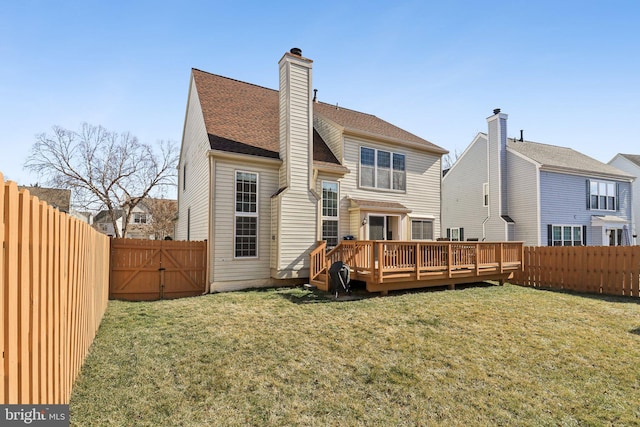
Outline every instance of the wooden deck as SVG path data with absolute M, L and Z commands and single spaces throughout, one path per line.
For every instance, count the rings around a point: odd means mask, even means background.
M 320 242 L 310 255 L 310 283 L 325 291 L 329 290 L 329 268 L 335 261 L 341 261 L 350 267 L 351 279 L 365 282 L 367 291 L 384 293 L 393 290 L 449 285 L 452 289 L 457 284 L 470 283 L 487 280 L 494 280 L 502 282 L 511 278 L 514 272 L 523 270 L 523 242 L 447 242 L 382 241 L 354 240 L 356 241 L 341 241 L 338 246 L 327 252 L 326 242 Z

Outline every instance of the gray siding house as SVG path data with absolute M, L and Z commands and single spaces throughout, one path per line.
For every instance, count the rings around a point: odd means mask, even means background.
M 640 177 L 640 155 L 635 154 L 618 154 L 608 163 L 611 165 L 619 169 L 632 175 L 636 178 L 632 184 L 632 220 L 631 229 L 632 241 L 634 245 L 638 244 L 637 236 L 640 229 L 639 225 L 640 219 L 640 183 L 637 178 L 637 177 Z
M 312 60 L 303 57 L 299 49 L 293 49 L 281 58 L 274 76 L 279 82 L 279 90 L 274 90 L 198 70 L 192 69 L 179 165 L 177 240 L 209 240 L 209 288 L 210 292 L 234 290 L 251 287 L 282 285 L 309 280 L 309 254 L 321 240 L 334 247 L 345 237 L 360 239 L 434 240 L 440 236 L 441 158 L 446 150 L 374 116 L 318 101 L 312 88 Z
M 523 241 L 527 245 L 539 246 L 594 245 L 632 245 L 631 220 L 631 191 L 632 175 L 612 166 L 598 161 L 572 149 L 507 137 L 507 115 L 496 109 L 493 115 L 487 118 L 488 133 L 479 133 L 442 179 L 442 234 L 453 240 L 508 241 Z

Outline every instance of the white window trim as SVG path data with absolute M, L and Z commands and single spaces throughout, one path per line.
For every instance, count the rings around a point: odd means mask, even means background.
M 488 207 L 489 205 L 489 196 L 490 198 L 489 191 L 489 183 L 483 183 L 483 205 L 484 207 Z
M 460 227 L 451 227 L 449 232 L 450 240 L 451 241 L 461 241 L 460 238 Z M 455 230 L 457 233 L 457 238 L 454 240 L 453 235 Z
M 435 228 L 434 221 L 435 223 L 434 218 L 423 218 L 418 217 L 414 218 L 410 218 L 410 236 L 412 241 L 433 241 L 434 239 L 434 232 L 435 234 L 434 226 Z M 414 239 L 413 236 L 413 221 L 427 222 L 431 222 L 432 226 L 432 238 L 430 239 Z
M 234 213 L 233 222 L 233 228 L 234 230 L 232 240 L 233 256 L 234 260 L 251 260 L 259 258 L 259 241 L 260 231 L 259 210 L 260 206 L 259 201 L 259 191 L 260 177 L 258 172 L 243 170 L 234 170 L 234 177 L 233 200 L 233 209 Z M 256 217 L 256 256 L 236 256 L 236 239 L 237 235 L 236 224 L 236 219 L 239 217 Z M 252 174 L 256 176 L 256 212 L 237 212 L 236 208 L 237 186 L 238 174 L 243 173 Z
M 322 226 L 325 220 L 328 221 L 336 221 L 338 226 L 337 244 L 341 243 L 340 242 L 340 224 L 339 220 L 340 214 L 340 183 L 337 181 L 325 180 L 321 180 L 321 221 L 320 228 L 321 240 L 324 240 L 323 228 Z M 324 216 L 324 194 L 323 196 L 325 183 L 337 185 L 337 203 L 336 216 Z
M 574 224 L 551 224 L 552 227 L 551 232 L 552 232 L 551 241 L 552 246 L 556 246 L 554 244 L 555 241 L 553 233 L 555 227 L 561 227 L 561 240 L 560 238 L 561 246 L 584 246 L 583 243 L 584 239 L 583 232 L 583 226 Z M 564 245 L 565 240 L 564 237 L 564 227 L 571 227 L 572 233 L 571 245 Z M 574 245 L 575 240 L 574 239 L 574 229 L 577 228 L 580 230 L 580 245 Z
M 598 207 L 594 207 L 591 202 L 591 199 L 589 202 L 590 210 L 597 210 L 609 212 L 614 212 L 618 210 L 617 207 L 618 203 L 619 203 L 617 191 L 617 183 L 612 181 L 598 180 L 589 180 L 590 185 L 589 198 L 596 196 L 598 201 Z M 605 197 L 606 202 L 608 205 L 608 198 L 611 197 L 613 198 L 613 209 L 600 207 L 600 197 Z M 606 195 L 601 195 L 599 190 L 600 184 L 604 184 L 606 189 Z M 591 186 L 595 183 L 598 190 L 596 194 L 592 193 Z M 610 185 L 614 186 L 613 187 L 613 195 L 609 195 L 608 190 Z
M 379 149 L 364 145 L 361 145 L 358 150 L 358 184 L 359 188 L 388 192 L 399 193 L 403 194 L 406 193 L 407 181 L 407 154 L 400 152 L 396 152 L 386 149 Z M 361 158 L 362 148 L 369 149 L 374 151 L 374 163 L 373 167 L 374 175 L 374 185 L 372 186 L 362 185 L 362 162 Z M 390 188 L 384 188 L 378 187 L 378 152 L 380 151 L 390 153 Z M 400 155 L 404 157 L 404 190 L 393 189 L 393 157 L 396 155 Z

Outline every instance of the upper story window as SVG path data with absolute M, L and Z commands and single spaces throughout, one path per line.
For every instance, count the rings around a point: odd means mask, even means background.
M 337 246 L 339 233 L 338 231 L 339 227 L 339 185 L 337 182 L 327 181 L 322 181 L 322 240 L 326 240 L 328 248 Z
M 235 242 L 235 258 L 248 257 L 257 257 L 258 219 L 258 174 L 254 173 L 240 171 L 236 171 L 235 206 L 235 224 L 234 228 Z
M 134 212 L 133 215 L 133 223 L 138 224 L 146 224 L 148 220 L 147 214 L 146 213 Z
M 618 194 L 617 183 L 591 180 L 590 180 L 588 181 L 589 191 L 588 209 L 593 209 L 614 211 L 618 209 Z
M 360 186 L 382 189 L 405 191 L 406 185 L 405 155 L 403 154 L 365 147 L 361 147 L 360 152 Z

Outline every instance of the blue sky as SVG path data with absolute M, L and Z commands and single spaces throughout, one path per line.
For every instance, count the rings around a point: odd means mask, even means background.
M 640 29 L 640 2 L 631 0 L 583 1 L 360 1 L 290 2 L 234 1 L 52 1 L 8 0 L 0 7 L 0 172 L 22 184 L 39 182 L 39 177 L 28 174 L 22 167 L 36 136 L 56 125 L 75 130 L 84 122 L 131 134 L 152 145 L 161 140 L 181 141 L 191 67 L 271 88 L 277 89 L 277 63 L 285 51 L 298 46 L 314 62 L 313 81 L 320 100 L 378 116 L 451 151 L 461 153 L 479 131 L 486 131 L 486 119 L 496 107 L 509 115 L 508 135 L 515 138 L 523 128 L 527 140 L 571 147 L 606 163 L 618 152 L 640 154 Z

